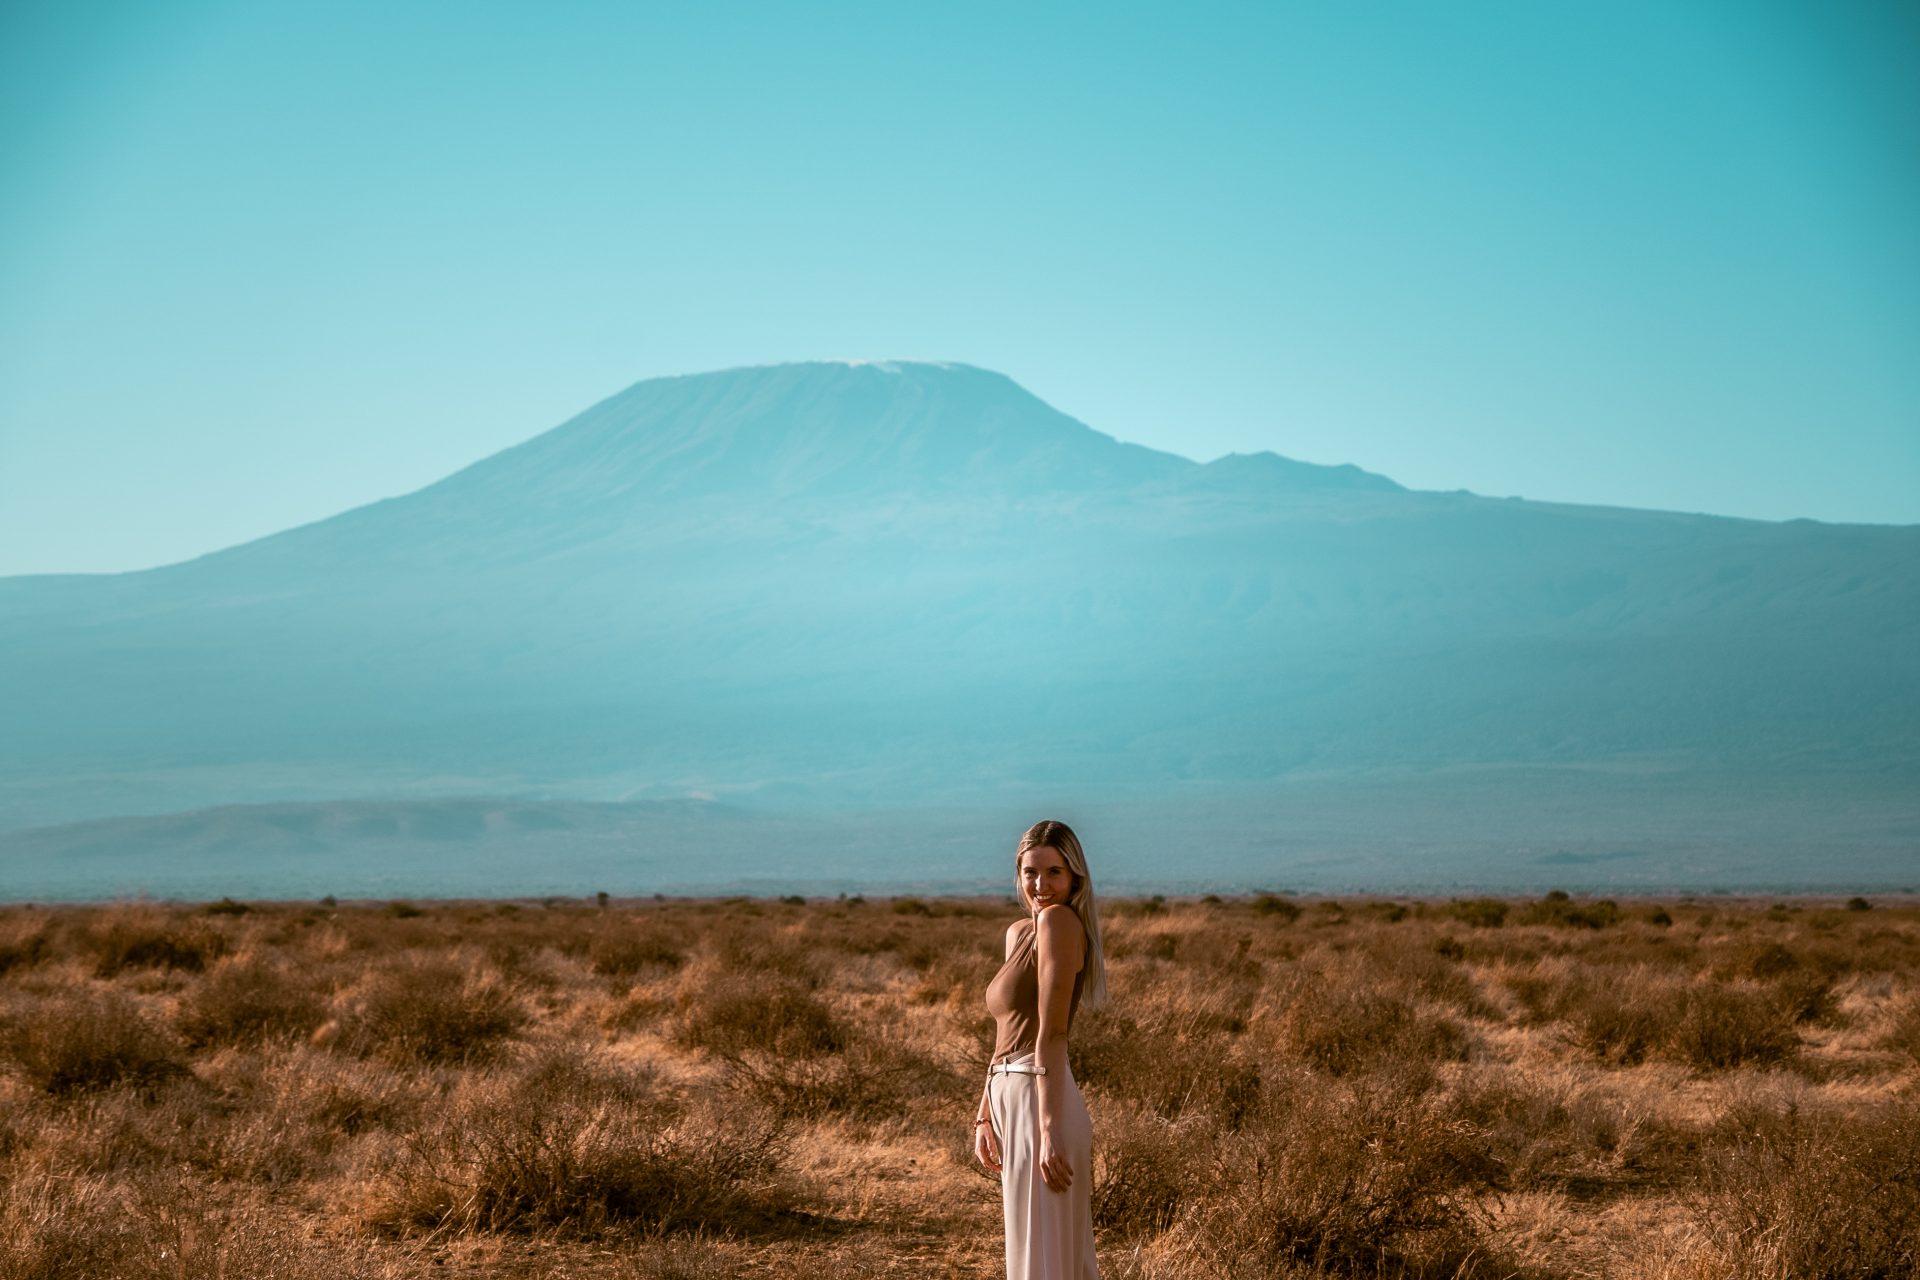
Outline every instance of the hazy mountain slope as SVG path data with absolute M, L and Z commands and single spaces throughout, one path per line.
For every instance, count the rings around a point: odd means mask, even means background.
M 1203 464 L 1110 440 L 991 373 L 963 366 L 817 364 L 648 381 L 427 489 L 184 564 L 125 576 L 0 579 L 0 827 L 150 809 L 175 778 L 174 806 L 293 796 L 294 779 L 330 778 L 340 795 L 442 788 L 562 787 L 583 795 L 672 794 L 697 789 L 826 803 L 929 803 L 1016 781 L 1140 785 L 1416 764 L 1654 762 L 1665 768 L 1909 770 L 1920 760 L 1920 529 L 1781 524 L 1407 492 L 1380 476 L 1259 455 Z

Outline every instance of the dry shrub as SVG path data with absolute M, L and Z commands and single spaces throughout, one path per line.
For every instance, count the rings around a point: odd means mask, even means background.
M 294 1186 L 327 1175 L 364 1134 L 402 1129 L 414 1123 L 435 1095 L 423 1072 L 401 1073 L 372 1061 L 344 1057 L 304 1048 L 265 1053 L 225 1052 L 203 1065 L 196 1076 L 179 1076 L 137 1095 L 120 1090 L 90 1099 L 85 1110 L 70 1113 L 62 1126 L 58 1160 L 63 1167 L 90 1172 L 110 1170 L 165 1173 L 190 1168 L 201 1170 L 227 1185 Z
M 526 1024 L 526 1012 L 497 976 L 445 957 L 408 957 L 372 974 L 346 1001 L 346 1007 L 336 1021 L 332 1041 L 346 1051 L 393 1061 L 456 1065 L 487 1061 Z
M 9 913 L 0 923 L 0 976 L 14 969 L 23 969 L 38 965 L 51 958 L 55 949 L 52 923 L 46 918 Z
M 108 912 L 88 930 L 84 944 L 93 957 L 96 977 L 109 978 L 133 968 L 159 968 L 199 972 L 228 950 L 225 936 L 204 920 L 177 917 L 151 907 L 125 907 Z
M 1695 1165 L 1696 1136 L 1666 1125 L 1632 1102 L 1612 1099 L 1592 1089 L 1530 1080 L 1503 1068 L 1480 1069 L 1461 1081 L 1449 1098 L 1449 1112 L 1486 1132 L 1491 1153 L 1506 1170 L 1513 1189 L 1520 1191 L 1553 1189 L 1587 1196 L 1672 1181 L 1691 1173 Z
M 1458 962 L 1464 953 L 1457 942 L 1447 948 L 1438 943 L 1422 947 L 1415 939 L 1400 937 L 1396 931 L 1379 935 L 1363 950 L 1382 981 L 1409 994 L 1446 1006 L 1462 1016 L 1492 1020 L 1500 1020 L 1502 1012 L 1485 998 L 1470 972 Z
M 1298 919 L 1302 912 L 1302 908 L 1290 899 L 1271 893 L 1261 893 L 1254 898 L 1251 904 L 1252 911 L 1257 916 L 1270 918 L 1282 923 L 1290 923 Z
M 1790 1059 L 1799 1047 L 1794 1008 L 1776 993 L 1759 987 L 1655 974 L 1640 967 L 1605 977 L 1596 975 L 1568 984 L 1561 1001 L 1577 1044 L 1597 1059 L 1626 1066 L 1657 1056 L 1701 1070 L 1777 1064 Z
M 676 1237 L 666 1236 L 646 1240 L 620 1256 L 617 1280 L 732 1280 L 744 1274 L 742 1267 L 724 1248 L 700 1231 L 688 1236 Z
M 1798 971 L 1783 976 L 1771 983 L 1775 1003 L 1791 1022 L 1810 1024 L 1833 1024 L 1837 1015 L 1834 978 L 1824 974 Z
M 1410 1001 L 1383 988 L 1370 976 L 1329 968 L 1299 972 L 1277 997 L 1278 1008 L 1265 1015 L 1276 1045 L 1283 1055 L 1333 1075 L 1347 1075 L 1381 1064 L 1463 1059 L 1469 1046 L 1466 1034 L 1453 1019 L 1418 1008 Z
M 819 953 L 806 938 L 763 930 L 728 931 L 719 935 L 714 943 L 714 957 L 720 968 L 744 976 L 785 980 L 812 989 L 819 986 L 823 978 Z
M 1509 911 L 1508 904 L 1498 899 L 1490 898 L 1474 898 L 1454 901 L 1448 904 L 1448 912 L 1455 919 L 1475 928 L 1497 928 L 1505 923 Z
M 1533 925 L 1544 925 L 1569 928 L 1602 929 L 1618 923 L 1621 915 L 1617 903 L 1611 900 L 1579 901 L 1562 891 L 1552 891 L 1536 902 L 1525 905 L 1519 912 L 1518 923 Z
M 1622 1066 L 1643 1062 L 1664 1039 L 1685 999 L 1676 981 L 1659 979 L 1643 973 L 1614 984 L 1585 983 L 1567 993 L 1568 1012 L 1577 1044 L 1595 1058 Z
M 171 1135 L 166 1164 L 192 1163 L 225 1182 L 289 1187 L 327 1174 L 359 1135 L 382 1129 L 391 1131 L 413 1121 L 433 1098 L 432 1084 L 368 1060 L 343 1057 L 304 1047 L 275 1052 L 221 1054 L 200 1068 L 199 1076 L 210 1088 L 177 1099 L 163 1096 L 145 1115 L 149 1135 Z
M 1708 1162 L 1702 1193 L 1692 1202 L 1702 1230 L 1722 1249 L 1731 1273 L 1752 1280 L 1888 1280 L 1920 1274 L 1920 1105 L 1910 1100 L 1871 1108 L 1850 1116 L 1793 1110 L 1782 1113 L 1750 1112 L 1734 1120 L 1735 1141 L 1721 1147 Z
M 710 969 L 683 989 L 674 1036 L 677 1043 L 717 1056 L 737 1084 L 787 1117 L 833 1113 L 892 1114 L 915 1099 L 950 1091 L 956 1086 L 950 1071 L 886 1034 L 858 1035 L 804 984 L 792 978 L 757 981 L 736 972 Z
M 935 950 L 926 945 L 920 929 L 909 930 L 907 927 L 880 923 L 854 930 L 829 934 L 825 942 L 838 950 L 857 955 L 871 955 L 889 951 L 904 955 L 911 951 L 930 961 Z M 909 964 L 915 968 L 925 968 L 925 963 Z
M 31 1085 L 47 1093 L 61 1095 L 125 1084 L 151 1086 L 187 1070 L 176 1045 L 123 991 L 84 987 L 41 999 L 0 1025 L 0 1053 L 13 1062 Z
M 1074 1021 L 1071 1055 L 1076 1080 L 1091 1089 L 1125 1099 L 1167 1120 L 1202 1112 L 1228 1128 L 1237 1127 L 1257 1100 L 1260 1080 L 1257 1065 L 1233 1051 L 1248 1022 L 1243 1008 L 1253 993 L 1237 993 L 1229 983 L 1204 992 L 1184 992 L 1170 999 L 1129 1001 L 1139 1017 L 1112 1006 L 1082 1011 Z
M 961 1086 L 953 1073 L 929 1057 L 882 1035 L 853 1038 L 844 1051 L 814 1058 L 786 1058 L 775 1054 L 745 1053 L 724 1058 L 733 1082 L 784 1118 L 807 1118 L 838 1114 L 892 1118 L 929 1099 L 951 1099 Z
M 1219 1143 L 1213 1188 L 1195 1206 L 1196 1239 L 1211 1256 L 1212 1272 L 1271 1274 L 1302 1264 L 1340 1275 L 1470 1276 L 1492 1253 L 1475 1197 L 1499 1185 L 1504 1177 L 1482 1130 L 1454 1116 L 1415 1079 L 1395 1076 L 1337 1080 L 1297 1072 L 1269 1082 L 1260 1120 Z
M 523 1071 L 471 1080 L 449 1100 L 438 1122 L 414 1134 L 389 1170 L 368 1215 L 369 1224 L 389 1230 L 552 1231 L 575 1236 L 596 1236 L 626 1224 L 656 1230 L 739 1224 L 773 1209 L 774 1181 L 784 1154 L 784 1137 L 777 1119 L 737 1103 L 708 1110 L 690 1109 L 674 1101 L 645 1074 L 625 1071 L 566 1050 L 542 1056 Z
M 91 1177 L 38 1177 L 17 1182 L 0 1201 L 0 1276 L 8 1280 L 255 1280 L 376 1280 L 396 1273 L 373 1258 L 368 1244 L 348 1240 L 307 1238 L 283 1211 L 252 1212 L 217 1207 L 205 1186 L 183 1185 L 177 1174 L 163 1174 L 120 1183 Z
M 1524 1023 L 1536 1025 L 1562 1020 L 1574 1020 L 1593 997 L 1595 983 L 1593 970 L 1558 956 L 1532 960 L 1523 967 L 1504 967 L 1499 974 L 1500 982 L 1520 1006 Z M 1613 973 L 1611 985 L 1629 984 L 1638 985 L 1648 980 L 1648 976 L 1635 968 Z
M 1171 1226 L 1193 1185 L 1192 1154 L 1204 1148 L 1209 1130 L 1196 1116 L 1178 1120 L 1121 1104 L 1100 1107 L 1092 1195 L 1095 1226 L 1128 1237 L 1154 1235 Z
M 1920 993 L 1913 993 L 1896 1003 L 1887 1028 L 1880 1042 L 1883 1047 L 1906 1056 L 1920 1064 Z
M 1669 1009 L 1670 1025 L 1662 1045 L 1663 1055 L 1701 1070 L 1724 1069 L 1745 1065 L 1771 1065 L 1786 1061 L 1800 1047 L 1792 1013 L 1771 993 L 1764 990 L 1706 982 L 1689 983 L 1677 1011 Z
M 1684 998 L 1678 995 L 1678 985 L 1641 976 L 1637 982 L 1586 986 L 1569 1010 L 1576 1044 L 1601 1061 L 1625 1066 L 1641 1062 L 1662 1042 Z
M 1229 984 L 1238 990 L 1257 986 L 1263 974 L 1261 962 L 1250 955 L 1253 939 L 1250 933 L 1210 927 L 1179 934 L 1177 958 L 1181 964 L 1207 971 L 1206 985 L 1211 988 L 1217 983 Z
M 631 1032 L 658 1021 L 673 1010 L 674 1002 L 670 995 L 662 992 L 656 984 L 641 984 L 631 988 L 601 1014 L 598 1020 L 599 1026 L 605 1031 L 615 1034 Z
M 113 1089 L 88 1096 L 84 1107 L 70 1109 L 56 1132 L 61 1134 L 58 1164 L 82 1173 L 116 1172 L 139 1176 L 177 1174 L 189 1169 L 217 1172 L 228 1165 L 227 1153 L 232 1125 L 250 1121 L 243 1099 L 224 1097 L 195 1075 L 182 1073 L 140 1089 Z
M 324 1018 L 324 1002 L 317 985 L 282 966 L 254 957 L 231 957 L 224 959 L 184 994 L 175 1025 L 188 1046 L 197 1048 L 218 1045 L 247 1045 L 282 1036 L 303 1036 L 312 1032 Z
M 642 974 L 678 969 L 685 961 L 684 954 L 670 939 L 655 931 L 630 927 L 600 933 L 592 940 L 588 952 L 594 972 L 605 977 L 630 980 Z
M 71 1280 L 75 1277 L 104 1277 L 122 1274 L 128 1262 L 139 1255 L 139 1241 L 115 1187 L 100 1178 L 44 1175 L 10 1180 L 5 1196 L 0 1196 L 0 1276 L 8 1280 Z
M 1798 953 L 1779 942 L 1756 944 L 1715 967 L 1715 976 L 1732 982 L 1747 979 L 1766 984 L 1775 994 L 1776 1002 L 1795 1022 L 1810 1023 L 1829 1021 L 1834 1012 L 1833 996 L 1836 977 L 1846 969 L 1844 958 L 1830 952 Z
M 1736 971 L 1757 980 L 1766 980 L 1799 970 L 1802 966 L 1800 959 L 1793 951 L 1779 943 L 1755 944 L 1746 951 L 1732 968 Z
M 315 1059 L 294 1058 L 286 1068 L 300 1084 L 300 1109 L 314 1126 L 351 1138 L 370 1131 L 396 1129 L 411 1121 L 422 1105 L 415 1080 L 372 1062 Z
M 783 1058 L 812 1058 L 841 1051 L 847 1044 L 847 1032 L 830 1008 L 806 986 L 791 980 L 757 980 L 741 974 L 721 972 L 683 990 L 675 1041 L 687 1047 L 700 1048 L 726 1059 L 761 1053 Z
M 38 1028 L 82 1040 L 95 997 L 149 1020 L 161 1067 L 86 1074 L 60 1098 L 41 1091 L 15 1059 L 0 1079 L 0 1276 L 299 1278 L 427 1272 L 453 1232 L 480 1225 L 577 1239 L 455 1241 L 448 1268 L 670 1280 L 719 1280 L 769 1269 L 827 1275 L 985 1273 L 994 1242 L 977 1231 L 992 1179 L 963 1172 L 979 1073 L 955 1074 L 992 1033 L 979 994 L 1000 962 L 1005 903 L 928 903 L 940 914 L 893 914 L 886 906 L 667 903 L 631 911 L 435 903 L 421 916 L 389 916 L 376 901 L 320 911 L 259 905 L 239 919 L 153 906 L 0 911 L 0 1050 Z M 1397 925 L 1362 901 L 1258 916 L 1242 901 L 1125 909 L 1113 920 L 1116 1004 L 1077 1016 L 1071 1055 L 1096 1117 L 1095 1204 L 1107 1272 L 1138 1280 L 1350 1274 L 1670 1277 L 1913 1275 L 1910 1260 L 1885 1242 L 1912 1197 L 1896 1144 L 1914 1144 L 1910 1114 L 1872 1101 L 1912 1095 L 1920 1053 L 1920 910 L 1888 903 L 1865 915 L 1717 904 L 1711 928 L 1698 906 L 1669 904 L 1673 927 L 1647 925 L 1643 903 L 1615 928 L 1514 927 L 1527 905 L 1511 904 L 1504 928 L 1467 928 L 1444 903 L 1415 905 Z M 780 1202 L 778 1168 L 701 1192 L 731 1150 L 753 1150 L 753 1117 L 790 1122 L 821 1216 L 755 1222 Z M 162 949 L 126 948 L 139 962 L 114 984 L 92 981 L 102 935 L 225 929 L 239 954 L 170 964 Z M 1812 1083 L 1772 1071 L 1701 1081 L 1682 1071 L 1606 1072 L 1581 1057 L 1670 1059 L 1713 1072 L 1787 1054 Z M 604 1029 L 653 1022 L 576 1070 L 527 1065 L 534 1045 L 596 1043 Z M 298 1043 L 305 984 L 338 987 L 329 1035 L 354 1054 Z M 1778 1099 L 1785 1090 L 1825 1109 L 1800 1118 L 1713 1122 L 1736 1097 Z M 490 1034 L 487 1006 L 457 1008 L 472 988 L 492 992 L 525 1038 Z M 1839 1029 L 1791 1049 L 1796 1018 L 1830 1019 Z M 663 1185 L 665 1234 L 632 1207 Z M 658 1057 L 660 1087 L 610 1063 Z M 214 1047 L 183 1071 L 175 1032 Z M 1486 973 L 1505 983 L 1497 1012 L 1475 1003 Z M 1475 1040 L 1468 1063 L 1433 1067 L 1460 1048 L 1455 1019 Z M 455 1004 L 456 1017 L 409 1016 L 418 1002 Z M 401 1241 L 356 1230 L 367 1217 L 410 1235 Z M 688 1235 L 701 1213 L 734 1240 Z M 1837 1011 L 1816 1008 L 1842 972 Z

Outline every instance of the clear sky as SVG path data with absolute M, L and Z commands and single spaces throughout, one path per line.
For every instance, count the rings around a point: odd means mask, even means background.
M 1095 5 L 121 1 L 12 0 L 0 9 L 0 573 L 123 570 L 176 560 L 424 485 L 645 377 L 822 356 L 951 359 L 996 369 L 1101 431 L 1201 459 L 1262 448 L 1320 463 L 1354 462 L 1414 486 L 1777 518 L 1920 523 L 1920 8 L 1909 3 L 1641 0 Z

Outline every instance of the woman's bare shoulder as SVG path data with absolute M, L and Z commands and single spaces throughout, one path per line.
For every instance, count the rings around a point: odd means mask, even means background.
M 1055 903 L 1040 909 L 1036 924 L 1039 944 L 1055 947 L 1063 945 L 1076 947 L 1085 945 L 1085 927 L 1076 912 L 1064 903 Z
M 1023 917 L 1010 924 L 1005 935 L 1005 956 L 1010 959 L 1023 933 L 1032 923 L 1028 917 Z

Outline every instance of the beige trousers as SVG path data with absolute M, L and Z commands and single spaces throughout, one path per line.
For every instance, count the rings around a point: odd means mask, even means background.
M 1018 1073 L 992 1074 L 989 1085 L 991 1117 L 1000 1148 L 1008 1280 L 1098 1280 L 1091 1210 L 1092 1169 L 1092 1129 L 1085 1102 L 1069 1071 L 1064 1082 L 1056 1138 L 1062 1145 L 1072 1171 L 1071 1185 L 1064 1193 L 1049 1189 L 1039 1172 L 1039 1131 L 1038 1092 L 1044 1077 Z M 1031 1062 L 1031 1054 L 1012 1058 L 1014 1062 Z

